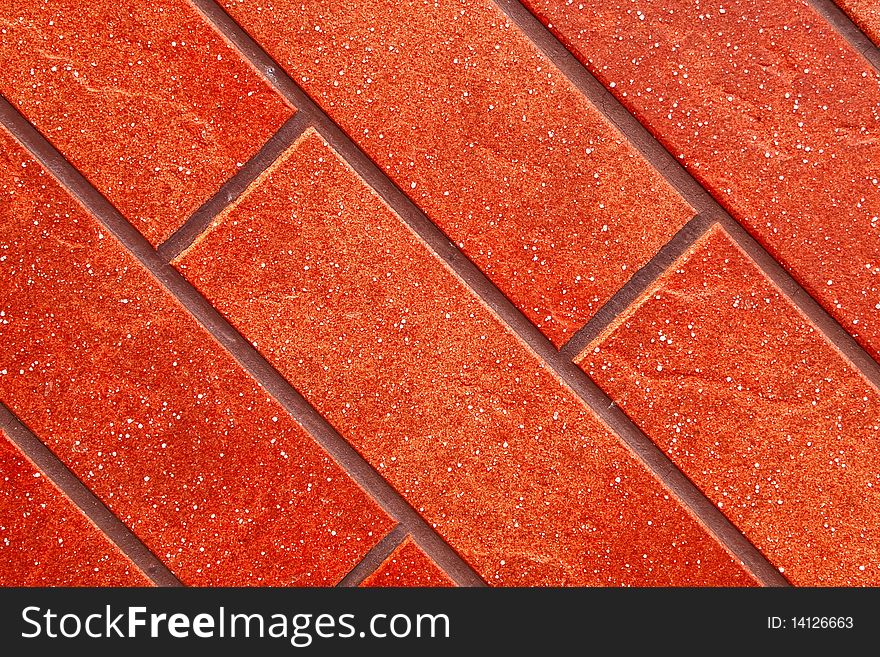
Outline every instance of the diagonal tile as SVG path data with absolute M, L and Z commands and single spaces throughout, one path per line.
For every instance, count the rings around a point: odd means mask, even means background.
M 293 112 L 185 0 L 145 3 L 80 2 L 70 0 L 36 3 L 1 0 L 0 7 L 0 90 L 154 245 L 164 240 L 270 138 Z
M 573 4 L 559 0 L 527 0 L 529 4 L 611 91 L 693 172 L 713 194 L 876 359 L 880 353 L 880 187 L 877 166 L 880 155 L 880 78 L 871 65 L 802 0 L 732 0 L 708 5 L 686 0 L 582 0 Z
M 452 587 L 454 583 L 419 547 L 411 538 L 407 537 L 377 569 L 362 582 L 361 586 L 368 587 Z
M 0 431 L 0 586 L 150 586 L 150 580 L 73 505 L 18 449 L 4 434 Z
M 581 365 L 793 583 L 804 585 L 877 585 L 880 580 L 880 446 L 880 393 L 861 377 L 717 226 L 685 255 L 580 357 Z
M 880 45 L 880 5 L 874 0 L 836 0 L 836 4 L 849 14 L 862 30 L 866 32 L 876 44 Z
M 0 132 L 0 311 L 4 341 L 0 342 L 0 398 L 187 585 L 335 584 L 393 525 L 390 519 L 236 363 L 150 275 L 30 157 L 4 132 Z
M 313 132 L 307 132 L 177 263 L 180 269 L 490 583 L 502 585 L 563 584 L 752 584 L 752 578 L 646 470 L 608 429 L 484 306 L 335 155 Z
M 292 2 L 288 0 L 228 0 L 225 7 L 366 152 L 558 347 L 587 320 L 694 215 L 691 209 L 602 116 L 490 1 L 479 0 L 463 4 L 454 0 L 387 2 L 379 0 Z

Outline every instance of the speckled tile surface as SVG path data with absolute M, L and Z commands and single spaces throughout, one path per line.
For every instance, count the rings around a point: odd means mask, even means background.
M 426 555 L 411 538 L 407 538 L 394 551 L 375 571 L 362 582 L 361 586 L 370 587 L 446 587 L 453 586 L 454 582 Z
M 823 306 L 876 356 L 880 353 L 880 192 L 876 164 L 880 156 L 880 75 L 803 0 L 734 0 L 709 6 L 689 0 L 592 0 L 569 3 L 559 0 L 528 1 L 615 95 L 619 98 L 792 273 Z
M 0 390 L 1 399 L 187 584 L 335 584 L 390 527 L 388 518 L 232 360 L 86 212 L 76 205 L 40 166 L 0 130 L 0 190 L 3 200 L 0 228 L 3 333 Z
M 373 586 L 751 586 L 880 584 L 877 503 L 880 421 L 880 84 L 877 11 L 871 2 L 812 0 L 612 0 L 485 0 L 389 1 L 179 0 L 157 3 L 0 2 L 0 522 L 0 585 Z
M 282 65 L 491 279 L 557 344 L 563 343 L 693 215 L 692 211 L 552 65 L 490 2 L 445 0 L 430 4 L 412 0 L 392 3 L 377 0 L 264 3 L 260 0 L 231 0 L 224 5 L 238 21 L 259 38 Z
M 0 92 L 26 116 L 155 244 L 164 240 L 255 153 L 293 112 L 207 24 L 185 0 L 170 0 L 159 3 L 76 2 L 26 3 L 4 0 L 0 4 Z
M 717 226 L 699 242 L 581 355 L 580 363 L 643 429 L 656 440 L 703 490 L 796 584 L 845 586 L 880 583 L 878 552 L 880 510 L 880 448 L 875 440 L 880 432 L 880 394 L 851 367 L 792 306 Z
M 874 42 L 880 44 L 880 5 L 874 0 L 839 0 L 838 5 L 851 16 L 856 23 L 872 38 Z
M 69 501 L 0 431 L 0 579 L 0 586 L 146 586 L 150 583 L 146 576 Z
M 749 579 L 586 408 L 445 268 L 314 133 L 308 135 L 178 262 L 182 271 L 427 519 L 490 582 L 500 584 L 745 584 Z M 233 281 L 248 280 L 261 293 L 243 296 Z

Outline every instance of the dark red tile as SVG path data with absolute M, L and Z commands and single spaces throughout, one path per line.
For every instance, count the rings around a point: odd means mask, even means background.
M 748 584 L 753 582 L 740 566 L 607 429 L 407 228 L 311 130 L 177 263 L 184 273 L 490 583 L 499 585 Z
M 717 226 L 682 258 L 582 355 L 582 366 L 793 583 L 805 585 L 876 585 L 880 582 L 880 417 L 880 395 L 777 289 Z
M 247 161 L 290 115 L 292 111 L 187 2 L 178 0 L 156 3 L 83 2 L 64 0 L 42 3 L 4 1 L 0 29 L 0 91 L 155 244 L 165 239 Z
M 851 16 L 851 17 L 863 31 L 871 37 L 874 42 L 880 45 L 880 4 L 875 0 L 835 0 L 837 5 Z
M 478 0 L 464 4 L 454 0 L 389 2 L 377 0 L 295 2 L 291 0 L 228 0 L 224 5 L 346 131 L 556 345 L 563 343 L 694 214 L 689 207 L 491 2 Z
M 708 5 L 686 0 L 580 0 L 571 4 L 560 0 L 528 0 L 581 59 L 668 147 L 846 329 L 856 336 L 875 356 L 880 356 L 880 186 L 876 164 L 880 158 L 880 77 L 866 61 L 802 0 L 734 0 Z
M 4 434 L 0 432 L 0 544 L 0 586 L 150 586 L 151 582 L 85 515 L 32 464 Z
M 137 262 L 5 133 L 0 133 L 0 317 L 4 329 L 0 352 L 0 397 L 184 583 L 201 585 L 334 584 L 390 529 L 391 521 L 366 495 Z
M 453 587 L 454 583 L 419 547 L 411 538 L 407 537 L 377 569 L 362 582 L 361 586 L 368 587 Z

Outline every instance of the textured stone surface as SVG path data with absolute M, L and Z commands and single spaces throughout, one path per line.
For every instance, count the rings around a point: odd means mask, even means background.
M 571 4 L 560 0 L 528 0 L 530 4 L 597 75 L 794 275 L 825 308 L 876 356 L 880 355 L 880 192 L 877 164 L 880 159 L 880 80 L 872 67 L 802 0 L 734 0 L 709 4 L 685 0 L 580 0 Z
M 293 112 L 184 0 L 155 3 L 81 2 L 67 0 L 45 3 L 0 0 L 0 91 L 155 244 L 161 242 L 248 160 Z
M 368 587 L 452 587 L 454 583 L 419 547 L 411 538 L 407 537 L 377 569 L 362 582 L 361 586 Z
M 695 521 L 573 394 L 453 276 L 312 131 L 308 133 L 177 263 L 184 273 L 492 585 L 573 584 L 751 584 L 740 565 Z
M 377 0 L 294 2 L 290 0 L 230 0 L 224 5 L 350 135 L 556 345 L 563 343 L 693 215 L 691 210 L 551 64 L 490 2 L 446 0 L 430 3 L 415 0 L 393 3 Z
M 0 132 L 0 319 L 4 339 L 0 343 L 0 398 L 120 517 L 185 584 L 333 584 L 344 576 L 390 527 L 390 520 L 193 319 L 83 210 L 4 132 Z
M 557 376 L 410 231 L 319 138 L 310 133 L 288 152 L 175 264 L 490 585 L 754 585 L 754 579 Z M 0 398 L 188 585 L 335 585 L 396 524 L 123 248 L 6 134 L 0 131 Z M 693 215 L 693 211 L 490 0 L 219 1 L 363 150 L 558 347 L 565 342 Z M 803 0 L 576 0 L 523 0 L 818 301 L 874 355 L 880 357 L 880 76 Z M 582 353 L 579 363 L 779 569 L 796 584 L 880 585 L 878 514 L 880 400 L 875 390 L 716 227 Z M 134 4 L 0 1 L 0 91 L 154 244 L 159 244 L 240 168 L 294 111 L 186 0 Z M 146 584 L 144 577 L 13 445 L 0 437 L 0 583 Z M 362 584 L 370 587 L 452 584 L 410 537 Z M 874 40 L 880 30 L 876 2 L 838 2 Z
M 836 0 L 836 4 L 849 14 L 856 24 L 867 34 L 871 37 L 874 42 L 880 45 L 880 4 L 875 0 Z
M 717 505 L 795 584 L 851 586 L 880 584 L 880 393 L 858 374 L 718 227 L 685 254 L 640 300 L 582 354 L 582 366 Z
M 141 571 L 28 460 L 4 434 L 0 431 L 0 586 L 147 586 L 152 584 Z

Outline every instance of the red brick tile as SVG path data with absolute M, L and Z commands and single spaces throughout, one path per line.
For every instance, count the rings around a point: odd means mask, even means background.
M 125 522 L 184 583 L 201 585 L 328 584 L 338 582 L 390 527 L 390 520 L 311 439 L 159 285 L 5 133 L 0 133 L 0 318 L 4 337 L 0 351 L 0 398 Z
M 152 584 L 141 571 L 26 458 L 4 434 L 0 432 L 0 558 L 0 586 L 147 586 Z
M 458 280 L 314 133 L 310 132 L 183 256 L 178 266 L 261 351 L 492 585 L 584 584 L 747 584 L 752 582 L 734 559 L 690 516 L 576 397 Z
M 368 587 L 453 587 L 454 583 L 419 547 L 412 539 L 407 538 L 377 569 L 362 582 L 361 586 Z
M 876 164 L 880 157 L 880 80 L 873 68 L 801 0 L 733 0 L 706 5 L 687 0 L 580 0 L 572 4 L 556 0 L 529 0 L 584 62 L 661 140 L 821 303 L 876 356 L 880 355 L 880 225 L 880 190 Z
M 141 3 L 55 1 L 51 3 L 26 3 L 2 0 L 0 30 L 0 91 L 155 244 L 163 241 L 255 153 L 293 111 L 267 85 L 184 0 Z
M 668 271 L 639 301 L 583 353 L 582 366 L 721 509 L 794 583 L 808 585 L 880 584 L 880 449 L 876 441 L 880 427 L 880 396 L 762 274 L 717 226 Z
M 378 0 L 296 2 L 289 0 L 230 0 L 224 4 L 308 92 L 556 345 L 563 343 L 693 215 L 692 211 L 639 155 L 489 1 L 478 0 L 464 4 L 455 0 L 389 2 Z
M 851 16 L 851 17 L 864 32 L 870 36 L 875 43 L 880 44 L 880 4 L 875 0 L 835 0 L 837 5 Z

